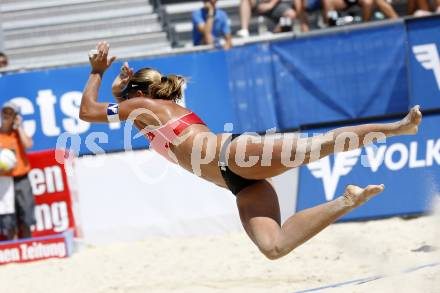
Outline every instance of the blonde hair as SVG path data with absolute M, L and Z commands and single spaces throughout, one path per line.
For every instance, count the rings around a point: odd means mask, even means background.
M 154 98 L 159 99 L 170 100 L 176 102 L 182 98 L 183 94 L 183 87 L 186 81 L 184 77 L 180 76 L 174 75 L 163 76 L 160 72 L 154 69 L 150 68 L 144 68 L 137 71 L 132 77 L 130 81 L 134 83 L 149 83 L 147 94 Z

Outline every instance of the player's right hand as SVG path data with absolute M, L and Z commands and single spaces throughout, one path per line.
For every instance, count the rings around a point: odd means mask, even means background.
M 96 49 L 89 52 L 89 60 L 92 68 L 92 72 L 94 73 L 98 73 L 103 74 L 111 65 L 116 59 L 115 55 L 114 57 L 108 58 L 109 47 L 110 47 L 108 43 L 106 42 L 101 42 L 97 44 Z

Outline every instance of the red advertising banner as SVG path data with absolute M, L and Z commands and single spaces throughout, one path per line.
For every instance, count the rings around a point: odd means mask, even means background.
M 3 265 L 13 263 L 32 262 L 52 258 L 64 258 L 69 256 L 72 254 L 73 242 L 73 233 L 71 230 L 60 234 L 49 236 L 18 240 L 14 241 L 0 242 L 0 265 Z
M 64 151 L 58 150 L 35 152 L 28 155 L 32 169 L 29 174 L 29 178 L 31 183 L 36 202 L 35 215 L 37 223 L 33 228 L 33 237 L 39 237 L 60 234 L 70 229 L 74 231 L 75 237 L 80 237 L 81 233 L 78 214 L 78 201 L 76 185 L 74 178 L 73 167 L 73 156 Z

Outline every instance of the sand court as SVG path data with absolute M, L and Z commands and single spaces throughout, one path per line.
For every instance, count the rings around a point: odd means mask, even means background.
M 119 292 L 129 293 L 152 292 L 296 292 L 379 275 L 388 277 L 358 285 L 354 284 L 315 292 L 440 292 L 440 266 L 433 266 L 402 274 L 404 270 L 440 262 L 439 244 L 439 217 L 431 215 L 408 220 L 397 218 L 365 222 L 343 223 L 333 225 L 286 257 L 276 261 L 270 261 L 263 257 L 244 233 L 235 233 L 219 236 L 188 237 L 180 238 L 150 237 L 142 241 L 93 246 L 86 245 L 70 259 L 58 260 L 0 267 L 0 281 L 4 293 L 39 292 L 85 292 L 90 293 Z M 422 249 L 429 246 L 433 249 Z

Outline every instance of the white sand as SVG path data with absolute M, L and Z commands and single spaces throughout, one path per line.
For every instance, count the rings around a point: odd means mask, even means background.
M 126 293 L 145 292 L 291 292 L 323 286 L 385 273 L 389 274 L 418 266 L 440 261 L 439 252 L 414 252 L 410 251 L 425 245 L 439 246 L 440 233 L 440 222 L 438 217 L 430 216 L 410 220 L 394 219 L 357 223 L 334 224 L 318 236 L 279 261 L 269 261 L 260 254 L 243 232 L 223 236 L 188 238 L 150 238 L 143 241 L 84 248 L 70 259 L 49 261 L 0 267 L 0 292 L 5 293 L 71 292 L 80 293 L 98 292 L 103 293 L 122 292 Z M 401 274 L 365 284 L 327 290 L 323 292 L 440 292 L 440 265 L 403 275 Z

